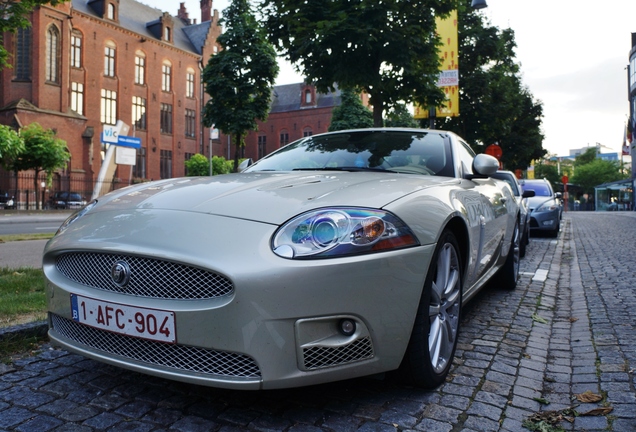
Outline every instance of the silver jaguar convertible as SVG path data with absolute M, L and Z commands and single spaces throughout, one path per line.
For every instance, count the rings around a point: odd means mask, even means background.
M 309 385 L 391 371 L 410 384 L 432 389 L 441 384 L 450 370 L 457 343 L 463 305 L 485 285 L 514 289 L 519 271 L 519 210 L 508 184 L 488 177 L 498 170 L 498 162 L 489 155 L 475 155 L 468 144 L 453 133 L 435 130 L 405 129 L 363 129 L 314 135 L 291 143 L 235 174 L 162 180 L 115 191 L 92 202 L 65 221 L 45 249 L 43 257 L 51 341 L 62 348 L 113 365 L 174 380 L 233 389 L 271 389 Z

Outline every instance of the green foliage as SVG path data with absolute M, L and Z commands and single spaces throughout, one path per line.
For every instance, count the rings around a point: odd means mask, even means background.
M 265 0 L 263 4 L 270 39 L 288 60 L 322 92 L 333 90 L 336 83 L 340 88 L 360 88 L 368 94 L 373 108 L 374 126 L 381 127 L 383 123 L 383 111 L 401 102 L 416 102 L 422 106 L 439 105 L 444 98 L 444 94 L 436 85 L 440 60 L 438 48 L 440 41 L 436 31 L 435 16 L 446 17 L 451 10 L 456 9 L 456 2 L 449 0 L 378 1 L 374 0 L 359 0 L 354 2 L 347 0 Z
M 398 127 L 417 128 L 419 125 L 417 121 L 415 120 L 405 104 L 401 103 L 396 105 L 391 109 L 389 111 L 386 117 L 385 126 L 388 127 Z
M 341 104 L 333 110 L 331 122 L 328 131 L 334 131 L 359 128 L 368 128 L 373 127 L 373 113 L 363 105 L 358 93 L 353 90 L 342 90 L 341 97 Z
M 487 145 L 498 143 L 502 149 L 502 162 L 505 168 L 511 170 L 524 169 L 534 160 L 542 158 L 547 152 L 542 148 L 543 136 L 540 129 L 543 115 L 543 108 L 541 102 L 535 101 L 529 90 L 522 85 L 519 66 L 515 62 L 514 50 L 516 46 L 513 29 L 501 30 L 486 23 L 483 15 L 475 13 L 469 8 L 470 0 L 461 0 L 458 13 L 460 94 L 460 116 L 441 120 L 438 124 L 440 128 L 454 131 L 471 143 Z M 483 152 L 483 148 L 474 148 L 478 152 Z
M 601 159 L 595 159 L 590 162 L 580 165 L 576 165 L 574 173 L 570 179 L 570 182 L 578 185 L 583 193 L 594 194 L 594 187 L 603 184 L 625 179 L 627 176 L 621 172 L 619 162 Z
M 212 161 L 213 175 L 217 175 L 231 173 L 234 169 L 234 161 L 230 160 L 230 162 L 223 157 L 213 156 Z M 239 159 L 239 164 L 241 161 Z
M 537 179 L 546 178 L 553 186 L 556 184 L 561 182 L 561 177 L 559 174 L 557 165 L 545 161 L 535 165 L 534 170 L 534 177 Z
M 206 104 L 203 111 L 203 122 L 208 127 L 214 126 L 226 134 L 235 136 L 236 150 L 234 161 L 234 170 L 238 165 L 239 148 L 244 146 L 244 137 L 248 131 L 257 129 L 257 120 L 266 120 L 271 102 L 271 89 L 279 70 L 273 46 L 267 42 L 264 32 L 256 20 L 248 0 L 232 0 L 231 5 L 224 11 L 221 23 L 226 23 L 226 31 L 216 39 L 223 49 L 211 57 L 203 71 L 202 77 L 206 92 L 211 98 Z
M 593 162 L 597 157 L 597 147 L 588 147 L 586 151 L 579 155 L 575 157 L 574 166 L 576 167 L 584 165 Z
M 210 174 L 210 166 L 208 158 L 201 154 L 194 154 L 189 160 L 185 161 L 187 176 L 206 176 Z
M 25 150 L 24 141 L 17 132 L 8 126 L 0 125 L 0 165 L 8 169 L 18 157 Z
M 15 32 L 20 28 L 26 28 L 30 26 L 28 19 L 30 12 L 38 6 L 48 4 L 55 6 L 68 0 L 8 0 L 0 2 L 0 15 L 3 19 L 0 19 L 0 69 L 10 66 L 9 61 L 10 54 L 5 47 L 3 36 L 6 32 Z

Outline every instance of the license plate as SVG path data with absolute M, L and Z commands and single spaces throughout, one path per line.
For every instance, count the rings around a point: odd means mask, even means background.
M 89 326 L 135 337 L 170 343 L 176 343 L 175 319 L 174 312 L 161 310 L 137 307 L 103 301 L 77 295 L 71 294 L 72 317 L 75 321 Z

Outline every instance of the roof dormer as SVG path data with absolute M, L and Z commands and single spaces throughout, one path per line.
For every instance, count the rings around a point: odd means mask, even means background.
M 304 84 L 301 88 L 301 96 L 300 107 L 302 108 L 311 107 L 315 107 L 317 103 L 316 102 L 316 90 L 314 85 Z
M 89 0 L 87 4 L 100 18 L 118 22 L 118 16 L 119 0 Z
M 164 12 L 162 16 L 157 20 L 147 23 L 146 26 L 153 36 L 167 43 L 174 43 L 174 32 L 173 34 L 174 24 L 173 18 L 168 12 Z

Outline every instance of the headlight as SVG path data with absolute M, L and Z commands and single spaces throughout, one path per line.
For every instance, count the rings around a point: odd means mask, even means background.
M 61 233 L 67 229 L 72 223 L 76 221 L 83 216 L 89 211 L 97 204 L 97 200 L 92 200 L 94 201 L 89 202 L 85 207 L 79 210 L 65 220 L 55 234 L 57 235 Z
M 336 257 L 411 247 L 419 244 L 413 233 L 400 219 L 388 212 L 370 209 L 350 208 L 318 209 L 298 216 L 279 227 L 272 241 L 272 250 L 281 257 L 299 259 Z
M 544 212 L 553 211 L 559 208 L 559 206 L 553 202 L 547 202 L 543 204 L 534 211 L 538 212 Z

